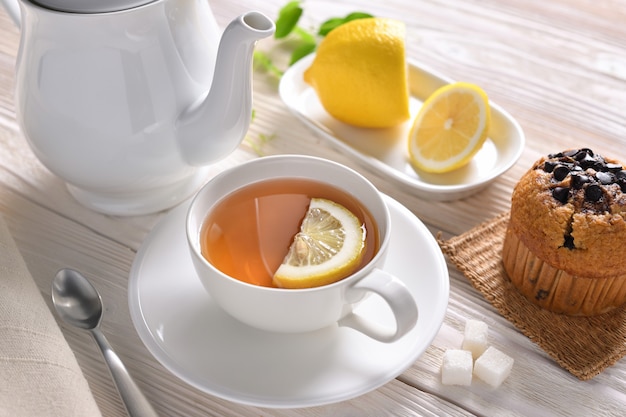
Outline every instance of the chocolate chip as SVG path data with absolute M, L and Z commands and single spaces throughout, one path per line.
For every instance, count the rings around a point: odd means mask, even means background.
M 619 180 L 621 179 L 626 180 L 626 170 L 620 170 L 619 172 L 615 173 L 616 178 Z
M 611 184 L 615 182 L 615 176 L 612 174 L 608 172 L 597 172 L 595 176 L 596 178 L 601 184 L 606 185 Z
M 556 181 L 561 181 L 565 179 L 570 172 L 570 168 L 564 165 L 560 164 L 561 165 L 556 166 L 553 171 L 553 176 Z
M 621 164 L 613 163 L 608 163 L 607 162 L 606 167 L 608 170 L 613 172 L 617 171 L 621 171 L 623 167 L 622 166 Z
M 566 204 L 568 200 L 570 188 L 568 187 L 555 187 L 552 191 L 552 197 L 558 201 L 563 204 Z
M 579 160 L 580 164 L 580 166 L 584 169 L 592 168 L 598 171 L 600 171 L 603 165 L 602 163 L 595 158 L 587 154 L 585 154 L 583 159 Z
M 571 155 L 575 160 L 580 161 L 588 157 L 593 157 L 593 152 L 588 149 L 585 148 L 578 150 L 572 155 Z
M 547 173 L 552 173 L 554 169 L 558 164 L 556 162 L 547 160 L 547 161 L 544 162 L 543 170 Z
M 571 176 L 571 184 L 574 189 L 580 189 L 582 188 L 584 184 L 588 183 L 592 180 L 589 176 L 581 174 L 575 174 Z
M 563 246 L 571 250 L 575 249 L 574 239 L 570 234 L 564 236 L 564 241 Z
M 588 148 L 582 148 L 581 147 L 580 152 L 584 152 L 593 157 L 594 155 L 594 154 L 593 150 L 592 150 Z
M 590 202 L 595 202 L 599 201 L 602 197 L 603 196 L 603 192 L 601 186 L 597 184 L 590 184 L 586 187 L 585 192 L 585 199 Z
M 547 298 L 549 294 L 549 291 L 545 290 L 539 290 L 536 294 L 535 299 L 538 300 L 542 300 Z

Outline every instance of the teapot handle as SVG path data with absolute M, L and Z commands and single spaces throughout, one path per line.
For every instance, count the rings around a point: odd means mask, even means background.
M 14 22 L 19 29 L 21 26 L 21 14 L 19 6 L 18 0 L 0 0 L 2 3 L 6 11 L 10 17 Z

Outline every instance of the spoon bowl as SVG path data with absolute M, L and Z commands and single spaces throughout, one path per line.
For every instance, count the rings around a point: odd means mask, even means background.
M 126 408 L 130 416 L 153 417 L 158 416 L 150 404 L 139 389 L 128 372 L 120 359 L 111 347 L 99 327 L 103 316 L 102 299 L 95 287 L 79 272 L 71 269 L 61 269 L 54 278 L 52 285 L 52 299 L 55 309 L 62 320 L 76 327 L 90 331 L 101 351 Z
M 101 297 L 93 285 L 78 272 L 70 269 L 63 269 L 58 272 L 53 281 L 52 294 L 53 303 L 58 314 L 64 321 L 76 327 L 88 330 L 98 327 L 101 321 L 103 312 Z

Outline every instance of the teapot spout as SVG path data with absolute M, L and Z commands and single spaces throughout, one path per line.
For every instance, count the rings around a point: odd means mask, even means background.
M 226 27 L 221 38 L 217 56 L 214 76 L 209 93 L 183 112 L 177 122 L 178 141 L 183 158 L 189 165 L 202 166 L 223 158 L 233 152 L 244 139 L 250 124 L 252 113 L 252 63 L 254 47 L 257 41 L 272 35 L 275 30 L 275 23 L 263 14 L 255 11 L 244 14 L 235 19 Z

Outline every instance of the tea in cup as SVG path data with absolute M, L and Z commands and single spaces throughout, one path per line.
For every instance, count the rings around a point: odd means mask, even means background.
M 249 325 L 263 330 L 279 332 L 304 332 L 316 330 L 336 323 L 353 328 L 381 341 L 395 341 L 413 328 L 417 320 L 417 307 L 413 297 L 402 281 L 382 269 L 390 238 L 391 228 L 389 211 L 379 191 L 364 177 L 350 168 L 328 160 L 306 156 L 284 155 L 256 159 L 225 171 L 208 182 L 193 199 L 187 215 L 186 232 L 194 266 L 203 285 L 218 305 L 233 317 Z M 347 249 L 334 256 L 339 259 L 346 253 L 345 260 L 338 261 L 337 273 L 314 275 L 315 267 L 283 267 L 297 246 L 297 237 L 305 224 L 314 225 L 318 219 L 311 220 L 310 214 L 327 215 L 341 223 L 342 242 L 341 249 L 359 247 L 358 253 Z M 395 329 L 382 329 L 353 313 L 352 309 L 370 293 L 378 294 L 389 306 L 396 320 Z M 355 239 L 350 238 L 357 230 L 352 226 L 344 227 L 354 220 L 359 233 Z M 283 269 L 288 272 L 282 281 L 277 279 Z M 322 227 L 330 227 L 321 216 Z M 303 271 L 302 277 L 289 278 Z

